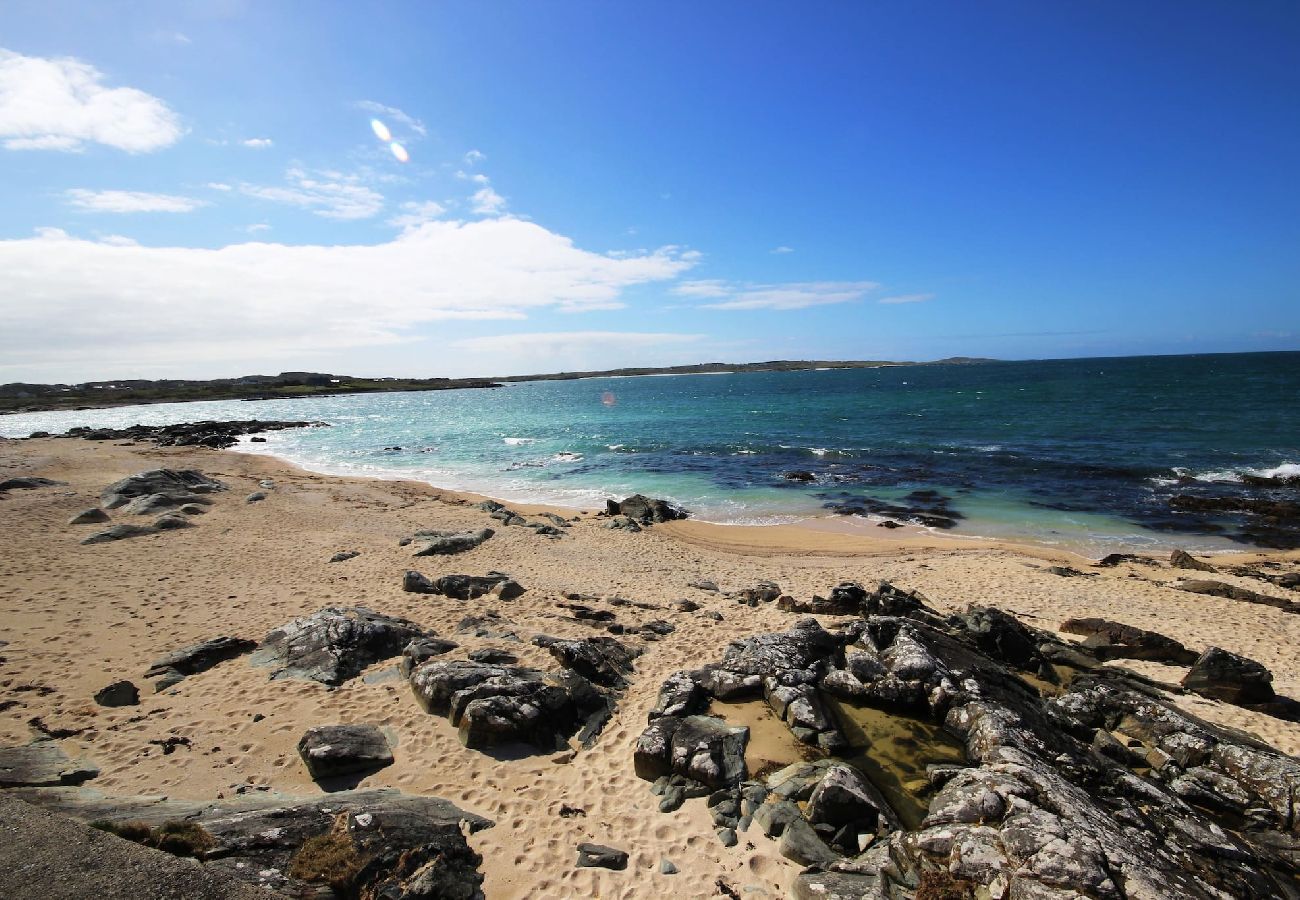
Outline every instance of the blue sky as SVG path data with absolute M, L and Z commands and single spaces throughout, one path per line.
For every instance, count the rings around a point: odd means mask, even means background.
M 498 375 L 628 365 L 781 358 L 926 359 L 958 354 L 1019 358 L 1300 348 L 1300 7 L 1291 2 L 694 4 L 532 3 L 9 2 L 0 18 L 0 381 L 230 375 L 296 369 L 391 375 Z M 403 163 L 372 128 L 378 118 L 410 157 Z

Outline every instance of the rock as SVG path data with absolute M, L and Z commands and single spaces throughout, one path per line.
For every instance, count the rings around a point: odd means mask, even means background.
M 848 826 L 858 832 L 875 833 L 882 818 L 893 830 L 902 826 L 883 796 L 859 771 L 846 765 L 834 765 L 828 769 L 808 799 L 807 818 L 811 825 L 829 825 L 836 829 Z
M 814 482 L 817 479 L 814 473 L 807 471 L 789 471 L 781 474 L 785 480 L 797 482 L 806 483 Z
M 350 560 L 359 556 L 361 554 L 357 551 L 350 551 L 340 551 L 333 554 L 328 561 L 330 563 L 336 563 Z
M 727 593 L 727 597 L 739 603 L 753 607 L 762 602 L 775 602 L 782 594 L 780 587 L 771 581 L 760 581 L 754 587 Z
M 172 651 L 154 661 L 145 673 L 145 678 L 153 678 L 171 673 L 186 676 L 200 673 L 220 663 L 250 652 L 256 648 L 256 642 L 241 638 L 221 636 Z
M 482 648 L 469 652 L 468 657 L 471 661 L 492 664 L 513 664 L 518 662 L 518 658 L 510 652 L 496 648 Z
M 624 530 L 635 533 L 639 533 L 642 529 L 636 521 L 629 517 L 620 515 L 612 517 L 605 527 L 609 529 Z
M 420 627 L 409 620 L 383 615 L 361 607 L 340 608 L 330 607 L 309 616 L 298 618 L 268 633 L 254 659 L 255 663 L 274 666 L 271 678 L 295 677 L 313 680 L 334 687 L 358 675 L 368 665 L 397 655 L 413 640 L 427 636 Z
M 671 861 L 666 858 L 661 858 L 658 868 L 659 873 L 665 875 L 673 875 L 678 874 L 679 870 Z
M 423 531 L 414 533 L 413 543 L 416 547 L 412 556 L 452 555 L 472 550 L 492 537 L 496 533 L 490 528 L 485 528 L 478 531 L 455 532 L 451 531 Z
M 68 520 L 68 525 L 92 524 L 110 521 L 111 517 L 103 510 L 96 507 L 92 507 L 77 514 Z
M 226 485 L 206 476 L 197 470 L 181 470 L 159 469 L 141 472 L 109 485 L 101 494 L 102 506 L 107 509 L 115 509 L 138 497 L 157 495 L 168 497 L 181 496 L 188 497 L 194 494 L 204 494 L 226 490 Z
M 0 481 L 0 492 L 15 490 L 30 490 L 53 486 L 63 486 L 67 483 L 42 477 L 30 476 L 21 476 Z
M 671 675 L 662 683 L 655 706 L 649 713 L 647 718 L 651 721 L 662 716 L 682 717 L 702 712 L 707 707 L 709 698 L 697 680 L 697 673 L 684 670 Z
M 190 516 L 206 514 L 207 510 L 204 506 L 196 503 L 186 503 L 179 507 L 178 512 Z
M 578 844 L 578 854 L 576 866 L 581 867 L 600 867 L 620 871 L 626 868 L 628 859 L 627 852 L 606 846 L 590 843 Z
M 636 494 L 616 504 L 612 500 L 607 503 L 609 515 L 622 515 L 641 525 L 654 524 L 686 518 L 688 514 L 681 508 L 664 500 L 649 498 L 640 494 Z
M 1073 618 L 1061 623 L 1060 631 L 1086 636 L 1083 646 L 1102 660 L 1125 658 L 1157 661 L 1175 665 L 1191 665 L 1199 655 L 1179 642 L 1158 633 L 1098 618 Z
M 201 504 L 210 504 L 211 500 L 199 494 L 178 491 L 171 494 L 153 494 L 137 497 L 120 508 L 120 514 L 141 515 L 151 515 L 170 510 L 190 503 Z
M 173 670 L 169 670 L 161 673 L 153 685 L 155 693 L 160 693 L 178 684 L 184 680 L 185 676 Z
M 194 527 L 193 523 L 181 516 L 168 514 L 168 515 L 159 516 L 153 523 L 153 528 L 159 531 L 175 530 Z
M 714 581 L 706 579 L 697 579 L 688 583 L 688 586 L 702 591 L 715 593 L 719 591 L 719 587 Z
M 0 788 L 79 785 L 99 774 L 98 768 L 86 760 L 71 760 L 54 740 L 41 740 L 24 746 L 10 747 L 0 747 Z
M 298 752 L 314 780 L 376 770 L 392 764 L 394 759 L 386 737 L 377 726 L 368 724 L 351 725 L 330 725 L 313 727 L 306 732 L 298 743 Z
M 677 611 L 687 613 L 694 612 L 700 609 L 700 605 L 693 601 L 683 598 L 674 602 L 674 607 Z
M 148 526 L 140 526 L 129 524 L 119 524 L 91 535 L 79 542 L 83 545 L 90 545 L 132 538 L 156 533 L 155 528 Z
M 431 636 L 413 639 L 402 651 L 402 658 L 399 664 L 400 673 L 404 677 L 409 677 L 412 671 L 422 663 L 436 656 L 441 655 L 456 649 L 459 645 L 455 642 Z
M 247 495 L 245 499 L 245 503 L 253 503 L 265 500 L 268 496 L 266 492 L 262 491 L 256 491 Z
M 839 855 L 830 849 L 808 822 L 801 818 L 797 818 L 788 823 L 782 832 L 777 849 L 784 856 L 802 865 L 827 867 L 839 859 Z
M 118 707 L 139 704 L 139 692 L 135 685 L 126 680 L 112 683 L 94 694 L 94 699 L 97 704 L 107 707 Z
M 681 722 L 681 718 L 676 716 L 660 716 L 653 719 L 637 740 L 634 751 L 634 771 L 639 778 L 652 782 L 673 772 L 671 749 L 673 737 Z
M 802 820 L 802 813 L 799 807 L 793 802 L 783 799 L 773 799 L 758 806 L 754 811 L 753 820 L 764 832 L 769 837 L 779 837 L 790 823 L 797 819 Z
M 1288 613 L 1300 613 L 1300 602 L 1262 594 L 1226 583 L 1212 580 L 1189 580 L 1172 585 L 1179 590 L 1279 608 Z
M 1174 568 L 1187 569 L 1209 572 L 1218 572 L 1214 566 L 1197 559 L 1187 552 L 1180 549 L 1176 549 L 1171 552 L 1170 563 Z
M 1258 662 L 1215 647 L 1210 647 L 1197 658 L 1181 683 L 1184 688 L 1206 697 L 1238 705 L 1267 703 L 1273 700 L 1275 695 L 1272 685 L 1273 674 Z
M 641 651 L 634 651 L 613 638 L 594 637 L 578 640 L 556 640 L 546 648 L 561 665 L 580 674 L 592 682 L 607 687 L 621 689 L 627 685 L 627 676 L 631 674 L 633 661 Z
M 443 576 L 433 581 L 417 572 L 408 571 L 403 579 L 403 590 L 409 592 L 444 595 L 461 600 L 477 599 L 490 593 L 502 600 L 511 600 L 523 594 L 527 590 L 505 574 L 493 571 L 484 576 L 476 576 L 456 574 Z
M 731 726 L 718 717 L 695 715 L 679 719 L 673 732 L 670 753 L 670 764 L 673 772 L 715 789 L 735 786 L 746 778 L 744 754 L 750 731 L 746 726 Z M 665 718 L 650 724 L 652 728 Z

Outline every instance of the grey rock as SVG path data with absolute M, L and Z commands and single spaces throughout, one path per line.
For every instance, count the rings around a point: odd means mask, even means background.
M 526 590 L 506 574 L 492 571 L 484 576 L 476 576 L 457 574 L 447 575 L 431 580 L 415 571 L 407 571 L 403 581 L 403 590 L 409 592 L 443 595 L 462 600 L 476 599 L 490 593 L 502 600 L 510 600 L 522 595 Z
M 0 481 L 0 492 L 15 490 L 30 490 L 53 486 L 63 486 L 67 483 L 42 477 L 32 476 L 21 476 Z
M 1210 647 L 1198 657 L 1182 681 L 1183 688 L 1207 697 L 1238 705 L 1244 705 L 1271 702 L 1275 696 L 1272 684 L 1273 674 L 1259 662 L 1215 647 Z
M 245 499 L 245 503 L 256 503 L 265 500 L 268 496 L 266 492 L 262 491 L 256 491 L 247 495 Z
M 273 666 L 272 678 L 293 677 L 314 680 L 327 685 L 335 686 L 358 675 L 367 665 L 396 656 L 412 641 L 426 635 L 422 628 L 409 620 L 383 615 L 361 607 L 339 608 L 329 607 L 309 616 L 298 618 L 268 633 L 254 658 L 255 663 Z
M 611 518 L 605 526 L 607 529 L 624 530 L 635 533 L 639 533 L 642 529 L 640 525 L 634 520 L 629 517 L 619 515 Z
M 92 507 L 81 512 L 75 515 L 68 520 L 68 525 L 93 524 L 110 521 L 111 517 L 103 510 L 97 507 Z
M 807 818 L 812 825 L 826 824 L 838 829 L 847 825 L 861 832 L 875 832 L 883 817 L 892 830 L 902 826 L 882 794 L 857 770 L 846 765 L 836 765 L 829 768 L 808 799 Z
M 1196 661 L 1198 654 L 1177 641 L 1158 633 L 1099 618 L 1071 618 L 1061 624 L 1060 631 L 1081 635 L 1087 638 L 1082 645 L 1100 660 L 1126 658 L 1157 661 L 1175 665 L 1190 665 Z
M 719 587 L 714 581 L 707 579 L 697 579 L 688 583 L 688 586 L 702 591 L 715 593 L 719 591 Z
M 681 718 L 673 732 L 670 753 L 671 768 L 673 772 L 715 789 L 737 785 L 746 778 L 744 754 L 750 731 L 746 726 L 731 726 L 721 719 L 710 716 L 695 715 Z M 650 724 L 651 728 L 664 719 Z
M 455 642 L 431 636 L 413 639 L 402 651 L 402 658 L 399 664 L 400 673 L 404 677 L 409 677 L 412 671 L 422 663 L 436 656 L 441 655 L 456 649 L 459 645 Z
M 628 859 L 627 852 L 606 846 L 592 843 L 582 843 L 578 847 L 577 867 L 600 867 L 615 870 L 622 870 L 626 868 Z
M 452 531 L 423 531 L 414 533 L 413 543 L 416 547 L 412 556 L 452 555 L 472 550 L 492 537 L 495 532 L 488 527 L 477 531 L 456 532 Z
M 668 858 L 662 858 L 658 867 L 659 873 L 665 875 L 674 875 L 679 873 L 679 869 Z
M 80 543 L 84 545 L 91 545 L 132 538 L 157 533 L 153 527 L 128 524 L 118 524 L 83 539 Z
M 623 516 L 642 525 L 658 523 L 687 518 L 688 514 L 685 510 L 667 501 L 647 497 L 640 494 L 636 494 L 619 502 L 607 501 L 607 513 L 612 516 Z
M 94 699 L 97 704 L 107 707 L 118 707 L 139 704 L 139 692 L 136 686 L 127 680 L 121 680 L 107 686 L 95 693 Z
M 110 485 L 101 494 L 102 506 L 107 509 L 115 509 L 126 504 L 135 498 L 153 495 L 174 496 L 189 496 L 195 494 L 205 494 L 226 490 L 226 485 L 206 476 L 197 470 L 181 470 L 159 469 L 135 474 Z
M 160 493 L 141 496 L 130 501 L 120 508 L 121 514 L 140 515 L 152 515 L 174 509 L 183 505 L 210 505 L 212 501 L 203 495 L 179 490 L 172 493 Z
M 779 837 L 788 825 L 796 819 L 802 819 L 802 814 L 798 806 L 792 801 L 780 799 L 774 799 L 758 806 L 753 813 L 753 820 L 764 832 L 769 837 Z
M 507 651 L 496 648 L 482 648 L 469 652 L 468 657 L 471 661 L 492 664 L 513 664 L 518 662 L 517 656 Z
M 1171 566 L 1175 568 L 1186 569 L 1209 572 L 1218 572 L 1215 567 L 1196 558 L 1187 552 L 1180 549 L 1176 549 L 1171 552 L 1170 562 Z
M 13 747 L 0 747 L 0 788 L 79 785 L 99 774 L 99 768 L 85 759 L 71 760 L 54 740 L 41 740 L 30 744 Z
M 682 717 L 701 712 L 707 707 L 709 698 L 697 680 L 694 672 L 683 670 L 670 675 L 662 684 L 655 707 L 649 712 L 648 717 L 651 721 L 662 716 Z
M 357 551 L 348 550 L 350 551 L 340 551 L 333 554 L 328 561 L 330 563 L 335 563 L 347 561 L 357 557 L 361 554 Z
M 612 688 L 622 688 L 626 686 L 628 677 L 632 671 L 634 659 L 640 654 L 613 638 L 603 637 L 595 637 L 578 640 L 558 640 L 549 644 L 548 651 L 561 665 L 580 674 L 593 683 Z
M 250 652 L 256 648 L 256 642 L 242 638 L 221 636 L 174 650 L 155 660 L 145 674 L 145 678 L 153 678 L 173 672 L 183 676 L 198 674 L 220 663 Z
M 838 860 L 840 856 L 827 845 L 808 822 L 800 817 L 789 822 L 782 832 L 778 845 L 778 853 L 802 865 L 827 867 Z
M 194 527 L 193 523 L 183 516 L 169 514 L 160 516 L 154 521 L 153 526 L 156 530 L 160 531 L 175 530 Z
M 308 730 L 299 741 L 297 749 L 311 776 L 315 780 L 375 770 L 393 764 L 394 758 L 385 735 L 377 726 L 368 724 L 316 726 Z

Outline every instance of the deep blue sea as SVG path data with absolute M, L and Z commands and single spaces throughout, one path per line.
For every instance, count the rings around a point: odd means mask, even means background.
M 1014 362 L 773 373 L 614 378 L 512 384 L 498 389 L 361 395 L 299 400 L 201 402 L 0 417 L 0 435 L 24 436 L 35 430 L 59 432 L 76 425 L 115 426 L 215 419 L 306 419 L 330 422 L 331 428 L 281 431 L 238 449 L 275 454 L 314 471 L 421 479 L 442 487 L 477 491 L 505 500 L 584 507 L 636 492 L 673 499 L 705 520 L 746 524 L 780 523 L 833 514 L 827 505 L 863 513 L 836 517 L 846 528 L 871 529 L 900 510 L 940 512 L 958 536 L 1022 537 L 1096 552 L 1148 548 L 1229 549 L 1251 541 L 1255 522 L 1227 515 L 1193 514 L 1170 505 L 1174 495 L 1241 496 L 1285 502 L 1300 500 L 1296 484 L 1242 484 L 1243 476 L 1300 476 L 1300 352 Z

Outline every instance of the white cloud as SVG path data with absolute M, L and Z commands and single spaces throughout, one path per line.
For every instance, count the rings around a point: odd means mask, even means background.
M 718 301 L 700 305 L 700 308 L 722 310 L 796 310 L 817 306 L 853 302 L 879 287 L 878 283 L 866 281 L 846 282 L 810 282 L 767 285 L 733 285 L 720 280 L 684 282 L 673 291 L 676 295 Z
M 273 146 L 273 140 L 269 138 L 250 138 L 242 141 L 243 146 L 254 149 L 265 149 Z
M 409 115 L 400 109 L 373 101 L 366 100 L 357 103 L 355 107 L 372 114 L 386 117 L 391 122 L 395 122 L 405 127 L 418 136 L 423 137 L 427 135 L 427 129 L 423 122 Z
M 389 219 L 387 224 L 406 230 L 416 228 L 441 217 L 446 212 L 445 207 L 434 201 L 425 201 L 419 202 L 409 201 L 401 204 L 402 213 Z
M 228 192 L 232 190 L 232 186 L 226 183 L 210 182 L 205 186 L 210 189 L 224 192 Z
M 788 246 L 782 245 L 772 249 L 770 252 L 775 255 L 781 255 L 793 253 L 794 249 Z
M 106 88 L 103 72 L 77 59 L 31 57 L 0 49 L 0 135 L 7 149 L 78 151 L 88 143 L 99 143 L 132 153 L 155 151 L 175 143 L 183 135 L 178 117 L 161 99 L 131 87 Z
M 923 302 L 933 299 L 934 293 L 919 293 L 886 297 L 877 300 L 882 304 L 903 304 Z
M 290 367 L 290 360 L 347 368 L 361 348 L 393 348 L 418 339 L 418 327 L 457 320 L 518 320 L 545 309 L 603 309 L 633 285 L 673 279 L 691 266 L 694 256 L 669 248 L 620 261 L 576 247 L 571 240 L 531 222 L 502 218 L 467 222 L 433 221 L 379 245 L 301 246 L 249 242 L 218 248 L 119 246 L 72 238 L 53 230 L 31 239 L 0 241 L 0 297 L 23 297 L 25 302 L 0 305 L 0 380 L 77 380 L 140 371 L 197 377 Z M 411 358 L 426 370 L 447 371 L 458 362 L 442 353 L 447 337 L 440 331 L 437 349 L 412 343 Z M 497 368 L 470 358 L 468 372 Z
M 70 189 L 64 195 L 71 206 L 82 211 L 109 213 L 167 212 L 178 213 L 190 212 L 206 204 L 202 201 L 182 196 L 119 190 L 104 190 Z
M 255 234 L 265 232 L 271 230 L 272 226 L 267 223 L 256 223 L 246 226 L 245 230 L 250 234 Z
M 292 168 L 285 174 L 290 186 L 283 187 L 240 184 L 240 190 L 246 195 L 261 199 L 306 209 L 322 217 L 339 220 L 353 220 L 369 218 L 379 213 L 384 205 L 384 196 L 364 184 L 360 177 L 332 171 L 311 173 L 299 168 Z
M 505 211 L 507 204 L 507 200 L 490 187 L 484 187 L 476 192 L 472 198 L 474 212 L 485 215 L 499 215 Z
M 464 155 L 464 161 L 466 165 L 474 165 L 486 159 L 486 155 L 476 149 L 472 149 Z
M 100 242 L 111 246 L 126 247 L 138 246 L 138 241 L 132 238 L 121 235 L 105 235 L 100 238 Z

